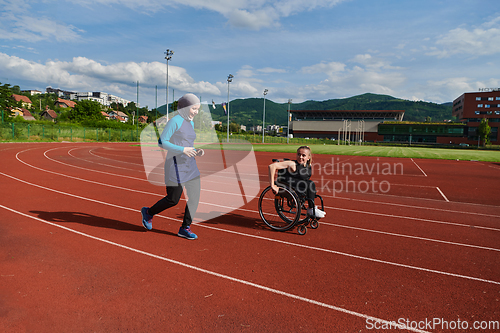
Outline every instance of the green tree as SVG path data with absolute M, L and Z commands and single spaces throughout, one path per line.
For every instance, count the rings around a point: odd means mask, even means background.
M 3 122 L 9 120 L 10 112 L 6 109 L 14 106 L 14 101 L 11 97 L 12 93 L 10 86 L 10 84 L 4 84 L 0 86 L 0 112 L 3 111 L 3 119 L 0 121 Z
M 229 125 L 229 131 L 232 133 L 238 133 L 240 129 L 240 125 L 236 124 L 238 123 L 232 122 Z
M 176 111 L 178 107 L 178 101 L 174 101 L 170 106 L 170 109 L 174 111 Z
M 81 122 L 87 120 L 104 120 L 105 118 L 101 113 L 101 104 L 95 101 L 85 100 L 81 100 L 83 101 L 78 102 L 74 108 L 74 109 L 70 111 L 69 118 L 73 121 L 77 122 Z
M 490 143 L 489 138 L 489 136 L 491 132 L 491 128 L 489 125 L 488 120 L 487 118 L 483 118 L 481 121 L 481 122 L 478 129 L 478 133 L 480 137 L 483 141 L 483 146 Z

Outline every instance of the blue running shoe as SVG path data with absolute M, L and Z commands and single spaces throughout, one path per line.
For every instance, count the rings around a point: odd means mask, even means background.
M 142 217 L 142 223 L 144 227 L 148 230 L 152 230 L 152 218 L 154 218 L 147 213 L 149 208 L 147 207 L 142 207 L 141 211 Z
M 178 236 L 188 239 L 193 240 L 198 238 L 198 236 L 192 232 L 191 231 L 190 227 L 184 228 L 182 227 L 179 229 Z

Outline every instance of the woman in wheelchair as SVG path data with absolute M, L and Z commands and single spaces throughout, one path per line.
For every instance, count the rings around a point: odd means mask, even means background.
M 323 218 L 326 214 L 325 212 L 315 207 L 314 202 L 316 191 L 315 183 L 310 178 L 312 174 L 311 164 L 312 160 L 311 149 L 307 146 L 300 146 L 297 150 L 296 160 L 293 161 L 287 160 L 280 162 L 276 162 L 269 165 L 269 177 L 270 185 L 274 194 L 278 194 L 279 188 L 277 185 L 285 186 L 292 189 L 300 195 L 304 196 L 308 202 L 308 215 Z M 278 169 L 278 176 L 275 184 L 275 174 Z

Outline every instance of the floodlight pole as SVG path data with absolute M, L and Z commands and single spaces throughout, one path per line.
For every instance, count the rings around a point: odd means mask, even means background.
M 138 120 L 137 125 L 137 129 L 138 131 L 139 123 L 139 81 L 137 81 L 137 103 L 136 107 Z
M 169 114 L 168 93 L 169 77 L 168 73 L 169 69 L 168 65 L 168 61 L 171 60 L 172 56 L 174 53 L 174 51 L 169 49 L 167 49 L 165 53 L 164 51 L 166 62 L 166 119 L 168 122 L 169 118 Z
M 289 144 L 289 133 L 290 117 L 290 106 L 292 102 L 292 99 L 288 99 L 288 108 L 287 125 L 287 144 Z
M 264 94 L 264 101 L 263 114 L 263 118 L 262 135 L 262 143 L 264 143 L 265 129 L 265 102 L 266 96 L 268 92 L 268 89 L 264 89 L 263 96 Z
M 234 76 L 231 74 L 229 74 L 227 78 L 228 86 L 228 90 L 227 107 L 227 143 L 229 143 L 229 83 L 233 81 L 232 80 Z

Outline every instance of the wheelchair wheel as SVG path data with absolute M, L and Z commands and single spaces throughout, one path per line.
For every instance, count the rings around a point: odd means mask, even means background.
M 279 186 L 279 192 L 275 195 L 269 185 L 261 194 L 258 203 L 259 213 L 262 221 L 272 229 L 279 231 L 286 231 L 294 227 L 300 217 L 301 208 L 300 207 L 300 203 L 295 193 L 284 187 Z
M 317 219 L 312 219 L 310 223 L 310 227 L 313 229 L 317 229 L 319 225 L 319 223 Z
M 299 225 L 297 229 L 298 234 L 302 235 L 306 234 L 307 230 L 307 227 L 306 226 L 302 224 L 303 225 Z

